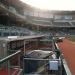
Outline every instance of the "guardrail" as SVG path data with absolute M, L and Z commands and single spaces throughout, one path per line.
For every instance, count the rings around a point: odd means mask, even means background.
M 0 64 L 10 59 L 12 59 L 10 58 L 20 53 L 21 51 L 20 50 L 16 52 L 0 60 Z

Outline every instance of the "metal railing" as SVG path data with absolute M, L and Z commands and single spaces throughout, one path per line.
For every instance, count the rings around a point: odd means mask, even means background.
M 5 73 L 5 68 L 7 71 L 8 75 L 12 75 L 10 74 L 15 75 L 15 74 L 18 75 L 22 75 L 22 69 L 20 67 L 20 63 L 19 65 L 20 61 L 20 55 L 18 58 L 18 66 L 11 66 L 10 63 L 11 58 L 15 56 L 16 55 L 20 54 L 22 52 L 20 50 L 16 52 L 0 60 L 0 72 L 2 70 L 1 67 L 2 69 L 4 65 L 4 69 L 3 69 Z M 10 72 L 13 71 L 12 73 Z
M 24 75 L 27 74 L 34 74 L 32 75 L 37 74 L 43 74 L 48 75 L 49 74 L 62 75 L 62 71 L 61 60 L 59 59 L 44 59 L 30 58 L 24 58 L 23 61 L 23 73 Z M 50 66 L 49 62 L 51 61 L 57 61 L 58 63 L 58 67 L 57 65 L 58 69 L 59 70 L 54 70 L 52 74 L 49 68 L 50 68 L 49 64 Z

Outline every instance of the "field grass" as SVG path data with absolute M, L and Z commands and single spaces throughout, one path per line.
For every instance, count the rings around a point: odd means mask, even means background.
M 69 40 L 73 41 L 74 43 L 75 41 L 75 36 L 71 36 L 70 38 L 69 36 Z

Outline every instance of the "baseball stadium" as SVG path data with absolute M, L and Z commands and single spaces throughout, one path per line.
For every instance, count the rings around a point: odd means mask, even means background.
M 35 0 L 0 0 L 0 75 L 75 75 L 75 10 L 74 5 L 75 7 L 74 0 Z

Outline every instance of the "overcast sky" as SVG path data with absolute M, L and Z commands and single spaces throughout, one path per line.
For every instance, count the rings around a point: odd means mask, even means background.
M 46 10 L 46 9 L 49 10 L 75 10 L 75 0 L 20 0 L 34 7 Z

